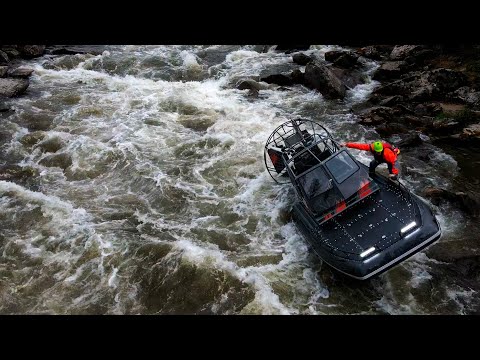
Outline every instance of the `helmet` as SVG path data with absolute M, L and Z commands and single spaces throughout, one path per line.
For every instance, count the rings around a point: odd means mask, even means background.
M 373 147 L 372 145 L 374 151 L 377 152 L 382 152 L 383 150 L 383 145 L 380 141 L 376 141 L 372 143 Z

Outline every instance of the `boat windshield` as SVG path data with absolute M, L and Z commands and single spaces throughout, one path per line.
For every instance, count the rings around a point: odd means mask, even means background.
M 325 164 L 330 172 L 334 177 L 337 183 L 340 184 L 352 175 L 359 170 L 359 167 L 356 163 L 350 156 L 347 152 L 341 152 L 329 160 Z
M 302 187 L 308 199 L 312 199 L 318 195 L 323 193 L 333 187 L 329 178 L 321 166 L 318 166 L 304 175 L 298 178 L 299 183 Z

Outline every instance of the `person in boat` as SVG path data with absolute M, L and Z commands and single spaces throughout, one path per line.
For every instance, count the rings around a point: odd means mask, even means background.
M 386 163 L 389 171 L 389 177 L 393 180 L 397 180 L 399 173 L 397 166 L 397 157 L 400 152 L 399 149 L 386 142 L 376 141 L 370 144 L 362 143 L 346 143 L 342 145 L 349 148 L 350 148 L 368 151 L 375 157 L 370 163 L 369 168 L 370 175 L 374 173 L 377 166 L 383 163 Z

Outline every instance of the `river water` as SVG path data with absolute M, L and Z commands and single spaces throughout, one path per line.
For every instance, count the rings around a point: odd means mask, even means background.
M 291 62 L 291 56 L 273 51 L 259 52 L 259 46 L 104 46 L 101 55 L 44 56 L 24 63 L 35 70 L 27 94 L 7 102 L 16 111 L 0 119 L 0 131 L 6 139 L 1 148 L 0 163 L 32 167 L 39 173 L 24 183 L 0 182 L 0 312 L 46 314 L 465 314 L 478 312 L 480 302 L 477 293 L 448 262 L 430 254 L 435 247 L 479 255 L 480 241 L 474 234 L 480 226 L 451 206 L 434 207 L 445 234 L 438 243 L 383 275 L 364 282 L 347 279 L 328 268 L 310 250 L 288 214 L 295 197 L 289 185 L 276 185 L 263 167 L 263 147 L 270 133 L 281 123 L 298 116 L 322 122 L 339 141 L 360 141 L 375 137 L 374 130 L 358 125 L 350 107 L 363 102 L 378 84 L 369 77 L 379 64 L 363 58 L 366 83 L 349 90 L 345 102 L 326 101 L 319 93 L 300 87 L 261 90 L 257 99 L 234 87 L 239 79 L 258 76 L 262 70 Z M 450 187 L 467 182 L 475 176 L 462 173 L 461 155 L 436 146 L 430 161 L 420 164 L 403 156 L 409 173 L 402 180 L 417 193 L 429 185 Z M 320 56 L 337 46 L 313 46 L 305 53 Z M 356 152 L 362 162 L 369 164 L 369 156 Z M 27 134 L 40 138 L 39 142 L 25 140 Z

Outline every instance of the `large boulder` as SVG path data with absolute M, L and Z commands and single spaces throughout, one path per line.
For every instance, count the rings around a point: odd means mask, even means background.
M 27 179 L 37 175 L 38 172 L 34 169 L 30 167 L 26 166 L 27 167 L 22 167 L 18 165 L 5 165 L 0 167 L 0 180 L 13 181 L 19 181 Z
M 447 92 L 454 91 L 463 86 L 467 83 L 467 77 L 463 73 L 449 69 L 441 68 L 432 71 L 426 74 L 428 81 L 435 86 L 435 92 L 444 95 L 446 95 Z
M 358 65 L 358 55 L 352 52 L 348 51 L 330 51 L 325 53 L 325 60 L 334 64 L 332 65 L 339 67 L 349 69 Z
M 390 54 L 390 58 L 393 60 L 403 60 L 408 57 L 413 55 L 423 49 L 422 48 L 422 47 L 418 45 L 396 45 Z
M 264 83 L 260 83 L 252 79 L 245 79 L 239 81 L 236 86 L 237 89 L 242 90 L 248 89 L 249 90 L 258 90 L 256 91 L 268 89 L 268 85 Z
M 315 61 L 307 64 L 305 70 L 305 85 L 310 88 L 318 90 L 325 98 L 332 99 L 343 99 L 346 93 L 346 87 L 340 79 L 325 65 L 319 62 Z
M 299 65 L 304 66 L 308 64 L 309 62 L 313 60 L 311 57 L 303 53 L 297 53 L 292 56 L 292 58 L 293 62 Z
M 475 107 L 480 107 L 480 93 L 479 91 L 475 91 L 471 89 L 467 86 L 462 86 L 449 95 L 449 99 L 455 101 L 459 101 L 464 103 L 472 107 L 477 108 Z
M 404 61 L 389 61 L 382 64 L 376 71 L 373 77 L 374 80 L 382 81 L 385 80 L 390 80 L 398 78 L 406 71 L 407 67 L 407 63 Z
M 289 86 L 295 83 L 292 78 L 291 74 L 294 69 L 299 67 L 292 63 L 286 63 L 284 64 L 280 64 L 271 66 L 261 72 L 259 76 L 259 80 L 269 84 L 276 84 L 282 86 Z
M 358 122 L 364 125 L 377 125 L 382 124 L 391 120 L 395 117 L 395 110 L 391 108 L 387 107 L 377 106 L 378 107 L 373 107 L 367 110 L 360 115 L 361 120 Z
M 82 54 L 101 55 L 105 49 L 105 45 L 76 45 L 78 46 L 72 45 L 71 46 L 65 45 L 56 45 L 50 47 L 46 49 L 46 54 L 57 55 L 67 55 Z
M 442 188 L 428 187 L 424 189 L 424 196 L 430 199 L 433 204 L 438 206 L 442 201 L 447 201 L 451 203 L 462 210 L 467 214 L 474 217 L 478 217 L 480 214 L 480 204 L 479 200 L 474 198 L 470 195 L 463 192 L 453 192 Z
M 46 47 L 45 45 L 18 45 L 17 48 L 20 53 L 23 57 L 30 58 L 42 56 L 44 54 Z
M 70 155 L 66 153 L 61 153 L 59 154 L 49 155 L 42 159 L 42 160 L 38 163 L 47 167 L 58 167 L 64 169 L 68 168 L 72 163 L 72 159 Z
M 5 97 L 11 97 L 18 96 L 25 92 L 29 85 L 28 79 L 16 79 L 4 78 L 0 78 L 0 97 L 4 96 Z
M 361 55 L 367 58 L 375 60 L 379 60 L 386 59 L 389 55 L 394 47 L 393 45 L 370 45 L 372 46 L 367 46 L 359 49 L 358 52 Z

